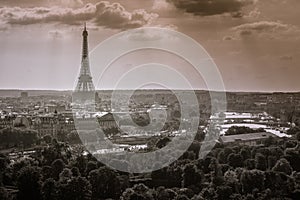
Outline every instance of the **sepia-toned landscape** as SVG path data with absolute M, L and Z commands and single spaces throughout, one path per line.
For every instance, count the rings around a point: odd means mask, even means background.
M 300 26 L 299 15 L 300 3 L 296 0 L 130 0 L 63 0 L 2 0 L 0 6 L 0 200 L 178 200 L 295 200 L 300 199 L 300 83 L 299 79 L 300 51 Z

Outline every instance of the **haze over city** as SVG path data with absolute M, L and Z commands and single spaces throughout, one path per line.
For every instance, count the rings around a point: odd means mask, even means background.
M 226 90 L 231 91 L 300 91 L 299 77 L 300 51 L 299 43 L 300 23 L 298 15 L 300 7 L 299 1 L 293 0 L 272 0 L 268 1 L 256 0 L 201 1 L 185 0 L 170 1 L 166 0 L 155 0 L 145 1 L 133 0 L 129 1 L 71 0 L 66 1 L 58 0 L 25 0 L 21 1 L 11 0 L 5 0 L 0 2 L 0 64 L 1 68 L 0 89 L 41 89 L 72 90 L 79 73 L 81 49 L 81 32 L 85 21 L 89 31 L 89 50 L 93 49 L 101 42 L 113 35 L 122 31 L 143 27 L 156 27 L 169 28 L 185 34 L 193 38 L 203 46 L 215 61 L 221 73 Z M 121 61 L 107 76 L 120 76 L 127 67 L 154 59 L 159 59 L 155 53 L 140 51 L 133 57 L 129 56 Z M 174 59 L 170 64 L 184 71 L 188 68 L 186 76 L 193 73 L 187 65 Z M 98 89 L 109 89 L 113 86 L 108 85 L 96 86 Z M 196 79 L 191 81 L 195 88 L 201 88 Z M 163 54 L 162 59 L 170 60 L 171 55 Z M 90 67 L 93 73 L 93 62 Z

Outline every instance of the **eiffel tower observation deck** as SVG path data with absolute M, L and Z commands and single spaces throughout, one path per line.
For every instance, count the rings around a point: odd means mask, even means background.
M 82 103 L 88 101 L 94 101 L 95 99 L 95 89 L 92 78 L 90 70 L 89 60 L 88 49 L 88 32 L 86 28 L 86 24 L 85 23 L 84 28 L 82 35 L 83 36 L 82 51 L 81 65 L 80 72 L 75 90 L 73 93 L 73 101 Z

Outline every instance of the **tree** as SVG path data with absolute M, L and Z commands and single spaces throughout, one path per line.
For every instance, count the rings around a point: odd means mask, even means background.
M 238 187 L 239 181 L 237 175 L 237 173 L 235 171 L 229 170 L 225 172 L 224 177 L 224 178 L 226 185 L 230 186 L 233 190 L 233 191 L 237 191 L 238 193 Z
M 260 170 L 265 171 L 267 167 L 267 164 L 265 156 L 259 153 L 258 152 L 255 156 L 255 165 L 256 169 Z
M 179 195 L 178 195 L 176 199 L 177 200 L 189 200 L 189 198 L 185 195 L 181 195 L 183 194 Z
M 288 130 L 287 129 L 287 134 L 291 135 L 295 135 L 296 133 L 300 132 L 300 127 L 296 126 L 294 127 L 293 127 Z
M 282 182 L 283 182 L 278 172 L 272 171 L 269 171 L 265 172 L 265 187 L 270 189 L 275 193 L 277 194 L 282 192 L 281 189 Z
M 180 118 L 181 116 L 181 112 L 177 110 L 175 110 L 174 112 L 173 110 L 173 115 L 171 115 L 175 118 Z
M 10 196 L 6 189 L 2 187 L 0 187 L 0 199 L 3 200 L 9 200 L 13 198 L 10 198 Z
M 167 176 L 165 180 L 169 184 L 165 186 L 172 187 L 181 187 L 181 186 L 183 179 L 183 172 L 182 168 L 178 165 L 170 165 L 172 166 L 168 166 L 167 171 Z M 171 181 L 172 179 L 172 183 L 171 185 Z
M 246 147 L 242 147 L 242 149 L 240 151 L 240 155 L 242 156 L 243 160 L 244 161 L 251 158 L 251 153 L 250 149 L 245 146 Z
M 39 138 L 38 137 L 37 131 L 32 130 L 28 129 L 11 128 L 6 128 L 1 130 L 0 131 L 0 145 L 4 145 L 8 148 L 12 147 L 11 146 L 10 144 L 13 144 L 13 146 L 19 146 L 23 145 L 25 147 L 29 147 L 37 142 Z
M 282 172 L 288 175 L 290 175 L 292 172 L 293 171 L 291 165 L 290 167 L 290 163 L 284 158 L 280 158 L 282 159 L 278 160 L 274 167 L 272 169 L 273 171 Z
M 59 187 L 59 199 L 68 200 L 90 200 L 91 198 L 91 186 L 89 182 L 86 178 L 82 177 L 73 177 L 65 184 L 60 184 Z
M 300 190 L 300 172 L 295 172 L 295 170 L 292 174 L 292 178 L 294 178 L 296 184 L 296 188 L 299 188 Z
M 175 199 L 177 195 L 175 191 L 171 189 L 165 189 L 164 187 L 160 187 L 158 188 L 157 189 L 157 199 L 162 200 L 171 200 Z
M 170 141 L 171 143 L 171 139 L 167 138 L 169 137 L 165 137 L 161 139 L 156 143 L 156 147 L 158 148 L 162 148 L 168 144 Z
M 85 174 L 86 166 L 88 161 L 87 160 L 83 155 L 79 155 L 81 156 L 76 157 L 75 163 L 73 165 L 79 169 L 79 171 L 82 175 Z
M 58 200 L 58 188 L 56 183 L 54 179 L 50 178 L 46 180 L 43 184 L 41 189 L 41 193 L 43 200 Z
M 231 153 L 228 157 L 228 164 L 233 167 L 235 168 L 238 167 L 242 167 L 243 165 L 243 161 L 242 163 L 243 159 L 242 156 L 239 154 Z
M 201 176 L 198 170 L 194 164 L 190 163 L 188 164 L 186 164 L 183 170 L 183 177 L 182 186 L 185 187 L 194 186 L 192 185 L 197 186 L 201 184 Z
M 130 188 L 126 189 L 123 193 L 121 199 L 124 200 L 154 200 L 154 198 L 153 191 L 143 184 L 137 184 Z
M 221 150 L 218 154 L 218 159 L 219 163 L 223 164 L 227 163 L 227 159 L 230 154 L 234 152 L 233 151 L 231 148 L 225 147 L 225 148 Z
M 73 167 L 71 170 L 72 174 L 72 176 L 77 177 L 77 176 L 81 176 L 81 175 L 78 168 L 77 167 Z
M 28 129 L 24 129 L 26 130 L 21 130 L 20 139 L 22 142 L 24 146 L 25 147 L 29 147 L 36 143 L 38 139 L 37 135 L 38 135 L 37 131 L 32 130 Z
M 194 152 L 194 153 L 196 157 L 197 158 L 198 158 L 200 149 L 201 148 L 201 144 L 199 142 L 195 141 L 194 140 L 188 149 L 188 151 L 190 151 Z
M 52 162 L 59 157 L 59 154 L 54 147 L 51 146 L 51 147 L 44 148 L 42 151 L 43 161 L 44 165 L 51 165 Z
M 211 186 L 209 187 L 204 188 L 201 192 L 201 196 L 205 199 L 216 199 L 216 193 L 215 189 Z
M 197 132 L 195 136 L 195 141 L 201 142 L 202 141 L 205 139 L 205 134 L 202 129 L 198 128 Z
M 119 198 L 121 192 L 120 189 L 120 182 L 117 176 L 116 172 L 115 172 L 110 169 L 106 167 L 102 167 L 97 170 L 94 170 L 89 173 L 89 180 L 91 184 L 92 194 L 92 199 L 107 198 L 115 198 L 115 199 Z
M 72 177 L 72 173 L 70 169 L 66 168 L 62 169 L 64 170 L 59 174 L 59 182 L 62 183 L 67 183 Z
M 43 138 L 44 141 L 48 144 L 50 144 L 52 140 L 52 139 L 51 135 L 45 135 Z
M 59 141 L 63 141 L 63 142 L 67 141 L 68 137 L 67 136 L 67 131 L 61 128 L 62 129 L 58 130 L 56 136 Z
M 277 159 L 278 159 L 284 155 L 284 154 L 283 150 L 279 147 L 275 146 L 277 147 L 269 147 L 270 153 L 271 156 L 275 156 L 276 158 Z
M 28 167 L 24 167 L 21 171 L 19 176 L 17 180 L 17 184 L 19 191 L 17 195 L 18 200 L 24 200 L 33 199 L 37 200 L 41 199 L 40 190 L 41 186 L 40 179 L 40 171 L 38 168 L 29 166 Z
M 277 161 L 277 158 L 274 156 L 270 155 L 270 157 L 269 155 L 267 161 L 268 159 L 268 169 L 272 169 L 275 165 Z
M 253 129 L 248 127 L 242 126 L 232 126 L 226 131 L 225 135 L 234 135 L 243 134 L 252 133 L 265 132 L 265 130 L 261 128 L 257 129 Z
M 288 140 L 284 142 L 284 149 L 291 148 L 295 148 L 295 146 L 299 143 L 297 141 L 289 140 Z
M 295 139 L 298 141 L 300 141 L 300 131 L 295 134 Z
M 300 164 L 299 166 L 300 161 L 300 157 L 299 150 L 295 149 L 286 149 L 284 158 L 286 158 L 289 162 L 293 170 L 298 171 L 300 171 Z
M 263 171 L 258 170 L 254 169 L 256 170 L 245 170 L 242 172 L 240 180 L 242 185 L 242 190 L 243 188 L 244 193 L 253 193 L 251 192 L 255 189 L 259 189 L 257 190 L 262 191 L 264 187 L 264 182 L 265 176 Z
M 217 198 L 220 200 L 225 200 L 230 199 L 230 195 L 232 194 L 232 188 L 228 186 L 218 186 L 217 189 L 216 194 L 217 192 Z
M 76 130 L 74 130 L 70 132 L 67 134 L 67 141 L 74 144 L 80 144 L 82 142 L 78 133 Z
M 152 182 L 156 185 L 160 185 L 160 186 L 164 185 L 165 186 L 164 184 L 161 184 L 161 182 L 167 180 L 168 178 L 167 167 L 166 167 L 159 169 L 151 172 L 151 176 Z M 156 166 L 160 166 L 160 163 L 156 162 L 157 163 L 154 163 L 155 168 Z M 180 181 L 179 187 L 181 186 L 181 182 Z M 170 183 L 170 182 L 171 181 L 167 182 Z M 158 183 L 160 184 L 157 184 Z
M 195 160 L 196 156 L 194 152 L 192 151 L 187 151 L 183 153 L 183 155 L 178 159 L 180 159 Z
M 52 178 L 52 174 L 53 172 L 52 167 L 45 165 L 44 167 L 43 165 L 41 172 L 42 176 L 42 180 L 46 180 L 47 179 Z
M 89 161 L 87 164 L 86 170 L 86 174 L 88 174 L 93 170 L 97 169 L 97 163 L 94 161 Z
M 3 182 L 3 177 L 7 169 L 10 162 L 8 158 L 5 156 L 0 154 L 0 187 L 2 186 Z
M 269 147 L 270 146 L 276 144 L 276 139 L 274 137 L 270 136 L 265 140 L 263 142 L 264 145 Z
M 53 162 L 51 166 L 53 171 L 52 172 L 53 176 L 55 179 L 56 180 L 60 179 L 59 178 L 59 175 L 62 171 L 63 170 L 65 165 L 63 161 L 61 159 L 57 159 L 54 161 Z

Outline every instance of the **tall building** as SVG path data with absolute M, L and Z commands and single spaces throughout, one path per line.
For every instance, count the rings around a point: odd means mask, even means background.
M 75 90 L 73 94 L 73 101 L 77 101 L 83 102 L 88 100 L 94 101 L 95 99 L 95 90 L 90 70 L 89 60 L 88 49 L 88 32 L 86 28 L 86 25 L 84 25 L 84 29 L 82 35 L 83 36 L 82 51 L 81 66 L 79 76 Z

